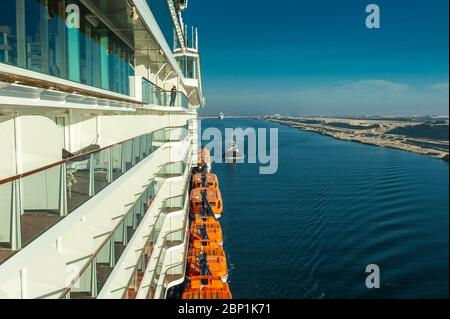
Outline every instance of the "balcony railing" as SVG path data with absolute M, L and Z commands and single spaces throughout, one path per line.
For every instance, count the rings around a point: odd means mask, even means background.
M 177 142 L 181 141 L 187 136 L 188 132 L 187 128 L 185 127 L 178 127 L 174 128 L 166 128 L 155 133 L 153 137 L 153 141 L 156 142 L 164 143 L 171 142 Z
M 151 255 L 153 248 L 153 246 L 156 242 L 160 234 L 163 223 L 168 214 L 179 211 L 183 209 L 185 204 L 184 195 L 166 199 L 163 206 L 159 213 L 156 221 L 149 236 L 149 239 L 145 247 L 151 247 L 151 249 L 143 249 L 140 257 L 133 273 L 122 295 L 122 299 L 135 299 L 137 291 L 139 290 L 141 283 L 145 270 L 150 262 Z
M 183 92 L 179 91 L 174 92 L 166 91 L 152 83 L 144 78 L 142 78 L 142 97 L 144 104 L 150 104 L 162 106 L 173 107 L 178 107 L 189 108 L 189 99 Z
M 90 258 L 80 272 L 79 277 L 71 283 L 69 287 L 65 289 L 59 298 L 72 299 L 90 299 L 96 297 L 103 287 L 116 264 L 119 260 L 132 237 L 162 186 L 163 181 L 155 179 L 146 188 L 144 192 L 140 195 L 138 199 L 121 220 L 121 221 L 111 233 L 111 234 L 103 243 L 100 249 L 95 253 Z M 152 237 L 150 237 L 143 249 L 137 265 L 134 272 L 143 272 L 147 266 L 152 251 L 153 241 Z M 133 279 L 138 283 L 138 277 L 132 278 L 126 287 L 130 287 Z
M 160 296 L 163 298 L 166 298 L 166 294 L 170 284 L 185 277 L 186 273 L 186 263 L 189 245 L 189 230 L 186 228 L 184 232 L 184 242 L 186 243 L 183 254 L 181 262 L 176 263 L 172 265 L 167 268 L 164 274 L 164 280 L 162 284 Z M 189 223 L 185 223 L 186 227 L 189 227 Z
M 162 270 L 164 265 L 164 260 L 168 249 L 182 244 L 185 242 L 187 246 L 186 235 L 187 231 L 188 219 L 186 218 L 183 223 L 182 228 L 172 231 L 165 235 L 164 242 L 157 261 L 156 266 L 152 274 L 148 292 L 147 299 L 154 299 L 156 291 L 158 287 L 159 280 L 162 274 Z
M 66 159 L 48 166 L 0 181 L 0 263 L 8 258 L 16 251 L 24 247 L 40 235 L 97 194 L 159 148 L 162 144 L 154 141 L 154 137 L 162 134 L 162 130 L 142 135 L 126 141 L 97 150 Z M 167 167 L 163 167 L 159 177 L 168 176 Z

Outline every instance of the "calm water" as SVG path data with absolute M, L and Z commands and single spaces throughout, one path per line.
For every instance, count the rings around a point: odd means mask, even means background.
M 235 298 L 415 298 L 448 297 L 449 211 L 449 165 L 443 161 L 402 151 L 347 142 L 275 124 L 252 120 L 204 120 L 202 127 L 277 127 L 279 131 L 279 169 L 276 175 L 260 175 L 257 164 L 214 164 L 213 169 L 218 174 L 226 212 L 221 220 L 230 272 L 230 287 Z M 381 289 L 371 291 L 365 287 L 365 266 L 373 263 L 379 265 L 381 272 Z

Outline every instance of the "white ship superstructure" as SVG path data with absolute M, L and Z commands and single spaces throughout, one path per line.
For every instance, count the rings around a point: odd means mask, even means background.
M 197 30 L 184 24 L 182 16 L 188 1 L 176 0 L 1 0 L 0 8 L 0 298 L 165 298 L 169 289 L 184 281 L 188 234 L 188 186 L 191 168 L 197 162 L 197 110 L 204 105 Z

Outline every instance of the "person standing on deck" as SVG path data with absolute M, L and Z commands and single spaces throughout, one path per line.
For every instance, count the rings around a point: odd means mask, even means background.
M 170 106 L 175 106 L 175 104 L 177 93 L 177 89 L 175 85 L 174 85 L 171 90 L 171 95 Z

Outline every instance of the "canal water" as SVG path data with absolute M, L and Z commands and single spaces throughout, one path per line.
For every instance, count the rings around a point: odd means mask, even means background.
M 449 167 L 447 162 L 403 151 L 338 140 L 321 135 L 258 120 L 202 120 L 202 128 L 215 127 L 220 129 L 241 127 L 266 128 L 274 127 L 279 129 L 279 168 L 275 175 L 259 175 L 259 164 L 213 164 L 213 171 L 218 174 L 225 210 L 221 220 L 230 276 L 230 287 L 234 298 L 448 298 L 449 220 Z M 380 289 L 368 289 L 365 284 L 367 274 L 365 270 L 368 264 L 377 264 L 380 270 Z

